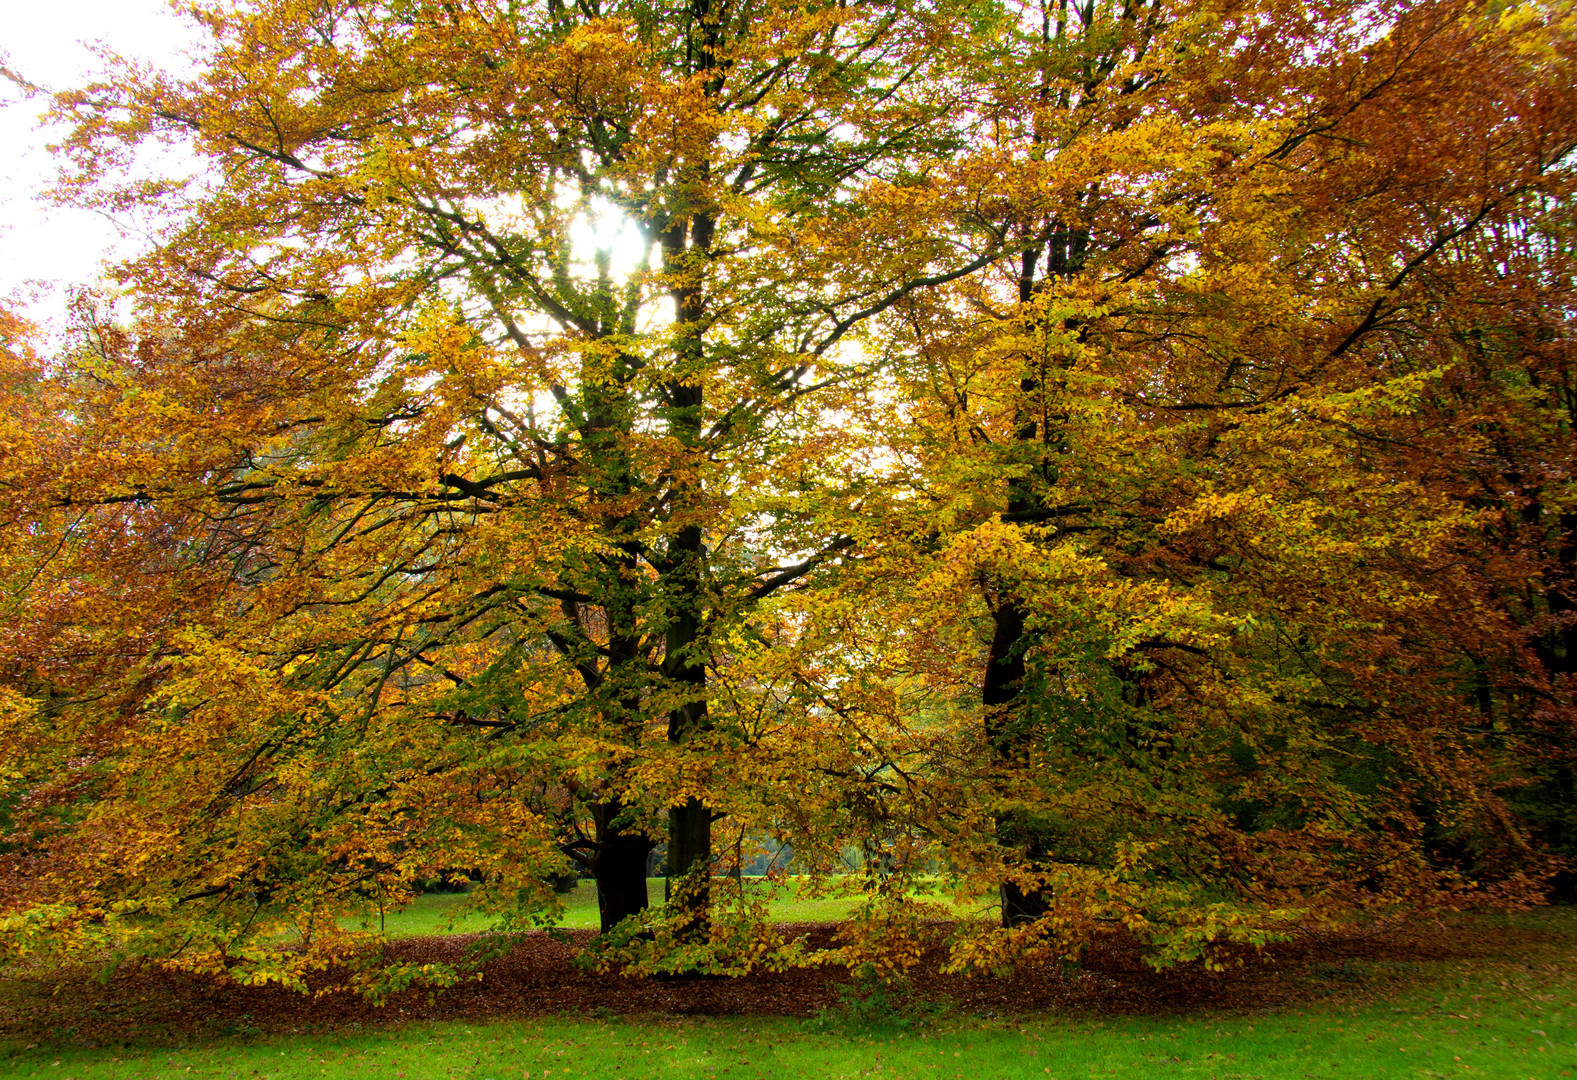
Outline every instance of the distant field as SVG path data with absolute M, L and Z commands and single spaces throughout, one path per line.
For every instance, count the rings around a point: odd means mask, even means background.
M 383 930 L 391 938 L 479 932 L 489 927 L 490 916 L 467 909 L 468 895 L 435 893 L 420 896 L 404 911 L 384 913 Z M 848 897 L 798 898 L 798 884 L 791 880 L 778 890 L 769 910 L 776 922 L 834 922 L 848 917 L 856 902 Z M 582 879 L 572 893 L 565 895 L 566 909 L 555 925 L 568 929 L 596 929 L 599 923 L 595 883 Z M 661 905 L 664 893 L 664 878 L 647 878 L 649 902 Z M 958 918 L 987 912 L 957 907 L 946 896 L 926 896 L 928 900 L 946 904 Z M 376 930 L 379 926 L 375 917 L 370 921 L 346 920 L 345 925 Z M 747 886 L 766 888 L 764 879 L 751 884 L 747 878 Z

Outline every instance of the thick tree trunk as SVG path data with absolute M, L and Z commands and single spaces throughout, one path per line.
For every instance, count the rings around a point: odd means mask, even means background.
M 648 907 L 646 867 L 654 842 L 642 834 L 625 832 L 614 823 L 624 808 L 618 803 L 605 803 L 594 808 L 599 846 L 590 863 L 597 888 L 601 932 L 606 933 L 625 918 L 639 913 Z
M 572 660 L 592 697 L 605 692 L 610 679 L 615 686 L 627 685 L 628 672 L 642 668 L 647 662 L 629 582 L 639 578 L 642 552 L 637 536 L 644 523 L 619 504 L 638 485 L 623 439 L 629 429 L 626 392 L 621 386 L 601 383 L 589 369 L 582 375 L 586 390 L 587 421 L 582 433 L 589 476 L 597 478 L 596 492 L 612 506 L 601 524 L 618 539 L 615 552 L 600 557 L 596 592 L 607 632 L 606 660 L 599 663 L 594 645 L 596 629 L 587 627 L 581 604 L 567 599 L 561 602 L 566 624 L 579 628 L 578 638 L 554 642 Z M 649 907 L 645 867 L 654 842 L 631 821 L 628 809 L 617 796 L 623 778 L 615 765 L 605 788 L 589 793 L 595 845 L 590 855 L 581 856 L 596 882 L 601 932 L 607 933 L 622 920 Z M 638 752 L 646 719 L 639 695 L 621 696 L 602 718 L 609 733 L 620 732 L 631 752 Z
M 666 880 L 665 894 L 668 904 L 680 904 L 681 937 L 701 937 L 707 932 L 710 895 L 712 810 L 699 799 L 692 797 L 682 805 L 671 807 L 669 811 L 669 876 Z

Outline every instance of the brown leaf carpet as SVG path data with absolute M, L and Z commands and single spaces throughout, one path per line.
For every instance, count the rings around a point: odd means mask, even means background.
M 12 979 L 0 985 L 0 1035 L 16 1040 L 101 1046 L 139 1040 L 176 1042 L 227 1035 L 336 1030 L 388 1026 L 420 1020 L 525 1018 L 535 1016 L 807 1016 L 838 1007 L 851 979 L 842 968 L 813 968 L 735 978 L 655 979 L 588 973 L 571 962 L 592 933 L 584 931 L 557 938 L 541 933 L 526 934 L 512 951 L 484 966 L 481 976 L 436 994 L 414 989 L 394 996 L 380 1008 L 344 991 L 314 997 L 275 987 L 243 987 L 147 966 L 123 971 L 104 984 L 84 970 Z M 936 941 L 896 999 L 978 1016 L 1050 1013 L 1078 1015 L 1260 1010 L 1337 995 L 1348 1001 L 1405 985 L 1414 966 L 1428 961 L 1502 959 L 1565 940 L 1560 929 L 1514 929 L 1476 921 L 1469 933 L 1459 926 L 1425 922 L 1383 934 L 1337 941 L 1308 941 L 1240 955 L 1228 971 L 1212 973 L 1195 963 L 1157 972 L 1144 963 L 1134 942 L 1116 933 L 1099 942 L 1078 969 L 1027 965 L 1008 977 L 941 974 L 946 924 L 934 926 Z M 464 935 L 407 939 L 389 945 L 390 957 L 419 962 L 460 961 L 474 939 Z M 832 926 L 800 925 L 788 928 L 820 945 L 831 939 Z

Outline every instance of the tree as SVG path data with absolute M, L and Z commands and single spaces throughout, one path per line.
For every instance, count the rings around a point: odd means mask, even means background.
M 1526 672 L 1527 644 L 1563 626 L 1548 589 L 1519 627 L 1506 569 L 1479 573 L 1481 518 L 1422 448 L 1473 446 L 1484 415 L 1433 403 L 1479 330 L 1550 322 L 1568 288 L 1500 295 L 1471 285 L 1507 254 L 1481 238 L 1533 236 L 1531 210 L 1568 197 L 1576 111 L 1560 76 L 1572 29 L 1545 8 L 1431 4 L 717 4 L 273 3 L 199 10 L 214 46 L 191 83 L 132 71 L 62 100 L 82 198 L 179 212 L 159 249 L 121 272 L 139 314 L 117 330 L 84 305 L 80 347 L 48 363 L 16 351 L 6 385 L 8 626 L 5 783 L 14 815 L 7 930 L 18 945 L 118 948 L 240 978 L 288 980 L 357 947 L 340 914 L 401 899 L 435 872 L 471 874 L 508 929 L 554 909 L 547 881 L 572 859 L 596 876 L 603 920 L 644 969 L 739 969 L 729 950 L 786 961 L 780 942 L 713 915 L 713 823 L 775 833 L 811 869 L 859 848 L 869 899 L 840 956 L 891 973 L 918 957 L 912 875 L 941 864 L 967 893 L 998 895 L 1003 926 L 960 934 L 955 961 L 994 967 L 1078 950 L 1114 922 L 1147 939 L 1157 964 L 1475 890 L 1525 896 L 1535 857 L 1482 857 L 1526 838 L 1505 797 L 1526 775 L 1520 732 L 1487 725 L 1474 696 L 1487 670 Z M 184 181 L 123 181 L 128 154 L 168 138 L 203 167 Z M 674 885 L 664 920 L 645 914 L 645 857 L 662 837 Z M 1565 275 L 1548 213 L 1518 272 Z M 438 972 L 358 974 L 369 992 Z
M 724 710 L 729 641 L 749 632 L 754 608 L 851 544 L 837 518 L 860 489 L 827 415 L 867 373 L 848 335 L 904 297 L 982 266 L 990 233 L 915 236 L 909 215 L 940 193 L 911 179 L 956 146 L 950 7 L 717 5 L 701 0 L 676 10 L 634 5 L 275 4 L 198 11 L 214 42 L 205 71 L 190 83 L 130 72 L 65 100 L 80 188 L 107 205 L 180 206 L 182 218 L 155 252 L 123 272 L 143 309 L 131 334 L 102 334 L 55 380 L 71 403 L 55 413 L 89 468 L 31 478 L 14 528 L 63 536 L 63 507 L 120 507 L 156 518 L 173 563 L 160 570 L 138 550 L 152 526 L 127 530 L 129 581 L 168 573 L 160 617 L 109 625 L 77 614 L 126 665 L 110 689 L 44 648 L 14 658 L 46 693 L 39 715 L 88 774 L 68 814 L 71 857 L 37 895 L 76 897 L 75 919 L 98 917 L 110 899 L 196 935 L 193 964 L 227 964 L 260 940 L 259 912 L 302 910 L 330 949 L 333 911 L 361 893 L 393 897 L 439 867 L 479 869 L 494 901 L 526 914 L 552 904 L 539 884 L 563 851 L 595 874 L 605 930 L 646 906 L 644 866 L 655 837 L 666 834 L 670 876 L 691 875 L 683 906 L 690 933 L 704 936 L 713 821 L 759 779 L 738 768 L 756 738 L 743 717 Z M 122 154 L 158 138 L 182 141 L 208 169 L 181 186 L 117 182 Z M 100 555 L 68 544 L 44 551 L 29 570 L 76 590 Z
M 888 331 L 910 359 L 885 424 L 906 486 L 891 551 L 864 587 L 910 620 L 899 630 L 863 622 L 833 632 L 888 698 L 861 703 L 872 797 L 883 805 L 870 826 L 928 839 L 945 851 L 967 893 L 1001 882 L 1003 930 L 959 942 L 957 962 L 994 966 L 1046 954 L 1076 957 L 1104 922 L 1119 922 L 1150 941 L 1157 963 L 1198 956 L 1222 940 L 1260 942 L 1296 927 L 1463 894 L 1534 893 L 1532 848 L 1508 807 L 1529 749 L 1471 702 L 1472 654 L 1516 658 L 1515 631 L 1462 554 L 1478 527 L 1473 504 L 1431 479 L 1434 439 L 1474 456 L 1475 433 L 1421 407 L 1465 365 L 1461 320 L 1559 320 L 1571 280 L 1547 257 L 1547 287 L 1486 290 L 1508 255 L 1487 237 L 1530 235 L 1530 205 L 1560 205 L 1571 181 L 1573 104 L 1558 75 L 1567 31 L 1536 8 L 1503 18 L 1470 5 L 1326 6 L 1304 22 L 1282 9 L 1150 13 L 1133 7 L 1040 8 L 987 76 L 997 137 L 1017 183 L 1001 212 L 1012 261 L 896 310 Z M 979 665 L 962 671 L 925 657 L 958 649 Z

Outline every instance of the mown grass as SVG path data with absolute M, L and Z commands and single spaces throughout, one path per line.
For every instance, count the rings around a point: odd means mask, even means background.
M 1049 1076 L 1061 1080 L 1306 1080 L 1432 1080 L 1443 1077 L 1482 1077 L 1494 1080 L 1552 1080 L 1577 1075 L 1577 966 L 1568 934 L 1563 944 L 1493 961 L 1409 964 L 1407 990 L 1390 997 L 1372 991 L 1398 982 L 1362 965 L 1334 965 L 1311 976 L 1328 982 L 1318 1005 L 1248 1014 L 1036 1019 L 950 1016 L 911 1020 L 852 1007 L 808 1021 L 751 1018 L 694 1020 L 594 1018 L 427 1024 L 392 1029 L 215 1041 L 178 1048 L 98 1050 L 37 1047 L 0 1053 L 0 1075 L 61 1080 L 129 1080 L 172 1076 L 236 1080 L 258 1077 L 286 1080 L 577 1080 L 581 1078 L 772 1080 L 863 1076 L 947 1080 Z M 1568 931 L 1576 921 L 1569 912 L 1548 916 Z
M 1461 970 L 1399 1001 L 1248 1017 L 1011 1021 L 955 1018 L 908 1031 L 890 1025 L 863 1032 L 817 1030 L 816 1022 L 741 1020 L 656 1021 L 578 1020 L 422 1025 L 392 1031 L 222 1043 L 171 1050 L 24 1052 L 0 1063 L 12 1076 L 81 1080 L 177 1076 L 230 1080 L 255 1076 L 307 1080 L 389 1077 L 393 1080 L 571 1080 L 575 1078 L 777 1078 L 874 1076 L 900 1078 L 1054 1077 L 1063 1079 L 1160 1077 L 1193 1080 L 1236 1078 L 1350 1080 L 1470 1076 L 1509 1080 L 1551 1080 L 1577 1071 L 1577 1002 L 1569 969 L 1534 997 L 1510 998 L 1484 978 Z
M 440 934 L 473 933 L 484 930 L 493 922 L 489 915 L 468 909 L 466 893 L 434 893 L 420 896 L 405 910 L 384 912 L 381 923 L 384 933 L 392 939 Z M 773 921 L 789 923 L 838 921 L 848 917 L 856 903 L 849 897 L 800 896 L 800 883 L 792 879 L 774 888 L 762 879 L 746 879 L 747 889 L 773 889 L 774 894 L 769 909 Z M 594 929 L 600 926 L 594 882 L 583 880 L 565 898 L 566 910 L 554 924 L 567 929 Z M 660 905 L 664 894 L 664 878 L 647 878 L 649 902 Z M 380 924 L 377 916 L 364 919 L 348 919 L 346 926 L 377 930 Z M 946 904 L 955 916 L 966 916 L 972 912 L 954 906 L 948 897 L 927 894 L 926 899 Z

